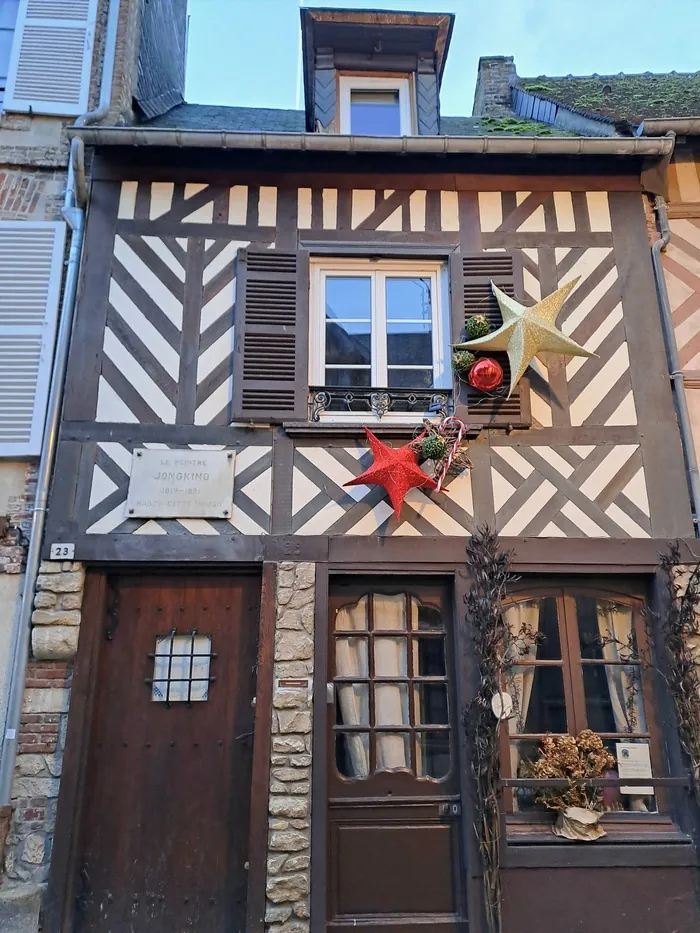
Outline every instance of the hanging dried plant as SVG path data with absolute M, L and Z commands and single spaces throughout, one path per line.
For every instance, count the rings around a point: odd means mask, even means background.
M 482 525 L 467 544 L 467 561 L 473 582 L 466 598 L 466 622 L 472 636 L 479 677 L 479 690 L 464 712 L 464 725 L 470 748 L 476 815 L 476 831 L 483 863 L 483 879 L 486 917 L 489 933 L 502 933 L 500 864 L 500 761 L 498 737 L 499 724 L 492 710 L 492 698 L 501 691 L 509 668 L 520 659 L 519 633 L 512 634 L 503 617 L 503 599 L 507 589 L 516 579 L 510 572 L 510 553 L 499 550 L 497 535 Z
M 657 643 L 664 647 L 666 665 L 665 678 L 673 697 L 681 745 L 691 764 L 694 781 L 695 798 L 700 802 L 700 564 L 684 570 L 678 544 L 673 544 L 661 558 L 660 564 L 665 580 L 667 595 L 666 606 L 657 614 L 647 613 L 647 622 L 657 621 Z

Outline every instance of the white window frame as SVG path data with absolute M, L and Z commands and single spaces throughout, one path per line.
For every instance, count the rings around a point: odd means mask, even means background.
M 371 341 L 371 388 L 387 388 L 386 338 L 386 295 L 384 285 L 386 278 L 393 275 L 431 279 L 432 319 L 433 389 L 438 392 L 452 389 L 449 344 L 450 327 L 447 263 L 433 260 L 378 260 L 354 258 L 310 258 L 310 331 L 309 384 L 315 386 L 325 386 L 326 329 L 325 324 L 325 280 L 330 276 L 371 277 L 372 326 Z M 321 414 L 322 421 L 367 422 L 380 420 L 375 414 L 364 412 L 325 412 Z M 414 422 L 422 413 L 387 412 L 380 422 Z M 424 412 L 423 417 L 435 417 L 434 413 Z
M 374 90 L 399 91 L 399 101 L 401 136 L 409 136 L 414 134 L 414 125 L 411 86 L 411 80 L 407 77 L 375 77 L 359 76 L 339 76 L 340 132 L 348 135 L 352 135 L 351 120 L 351 92 L 357 90 Z

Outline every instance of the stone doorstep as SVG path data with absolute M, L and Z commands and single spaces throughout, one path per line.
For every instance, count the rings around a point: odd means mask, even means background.
M 11 882 L 5 881 L 0 888 L 0 930 L 4 933 L 37 933 L 43 886 L 35 884 Z

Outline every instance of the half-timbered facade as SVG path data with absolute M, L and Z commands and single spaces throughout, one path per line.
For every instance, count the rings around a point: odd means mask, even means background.
M 70 709 L 44 923 L 48 931 L 241 930 L 483 930 L 482 886 L 463 712 L 475 690 L 473 646 L 462 606 L 470 583 L 464 545 L 481 524 L 496 530 L 520 575 L 506 610 L 534 627 L 546 647 L 529 649 L 512 685 L 519 713 L 503 730 L 503 779 L 516 780 L 542 734 L 593 729 L 608 743 L 637 743 L 650 750 L 656 795 L 615 791 L 603 841 L 580 844 L 559 840 L 524 789 L 503 793 L 504 930 L 619 929 L 620 922 L 661 933 L 696 928 L 696 826 L 663 678 L 611 649 L 644 638 L 643 613 L 661 599 L 655 573 L 659 551 L 676 538 L 693 553 L 693 517 L 652 266 L 649 216 L 674 143 L 671 138 L 546 132 L 533 120 L 526 136 L 439 114 L 439 85 L 453 22 L 445 15 L 303 10 L 306 110 L 300 113 L 181 106 L 137 125 L 75 130 L 95 151 L 84 259 L 45 545 L 73 543 L 77 565 L 66 570 L 47 559 L 40 577 L 35 625 L 82 624 L 72 688 L 56 700 Z M 483 394 L 453 376 L 450 351 L 475 313 L 502 323 L 490 283 L 529 307 L 579 277 L 556 326 L 594 356 L 538 355 L 510 398 Z M 393 447 L 410 442 L 423 420 L 451 414 L 465 423 L 470 465 L 451 472 L 441 490 L 410 489 L 398 520 L 381 486 L 348 484 L 372 464 L 364 427 Z M 230 504 L 191 512 L 180 503 L 152 505 L 140 481 L 144 458 L 192 489 L 217 456 L 229 471 Z M 42 609 L 41 593 L 76 593 L 71 610 Z M 19 755 L 19 781 L 27 792 L 32 780 Z M 14 844 L 24 846 L 31 831 L 17 824 Z

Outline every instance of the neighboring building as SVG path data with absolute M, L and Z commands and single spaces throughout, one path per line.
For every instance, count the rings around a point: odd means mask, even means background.
M 154 47 L 153 32 L 158 31 L 160 54 L 167 55 L 174 38 L 182 39 L 183 0 L 178 28 L 151 23 L 156 13 L 146 13 L 141 29 L 141 0 L 103 0 L 0 0 L 0 735 L 4 735 L 16 629 L 21 607 L 25 562 L 30 539 L 34 498 L 63 295 L 64 275 L 71 234 L 64 210 L 69 182 L 69 141 L 65 129 L 87 111 L 97 109 L 104 89 L 111 119 L 133 119 L 132 101 L 135 97 L 151 115 L 183 100 L 184 53 L 172 58 L 168 69 L 158 68 L 158 82 L 150 82 L 152 53 L 139 73 L 137 38 Z M 34 833 L 26 854 L 35 878 L 44 881 L 46 873 L 37 854 L 44 838 L 41 831 L 56 809 L 49 787 L 60 767 L 55 745 L 65 725 L 66 709 L 43 706 L 41 693 L 23 721 L 19 737 L 20 748 L 32 752 L 32 787 L 16 801 L 17 815 L 23 814 Z M 67 660 L 73 659 L 77 643 L 77 628 L 67 627 L 60 633 L 35 627 L 27 687 L 42 687 L 50 678 L 69 679 Z M 10 917 L 36 913 L 32 903 L 18 900 L 6 884 L 0 892 L 0 928 L 9 929 Z M 37 604 L 71 622 L 80 615 L 71 609 L 71 593 L 49 595 Z M 117 27 L 107 88 L 100 86 L 110 21 Z M 8 875 L 26 880 L 30 875 L 9 857 Z
M 664 684 L 614 647 L 643 637 L 643 608 L 659 601 L 658 553 L 676 538 L 697 554 L 681 434 L 674 409 L 651 258 L 651 203 L 661 194 L 674 140 L 637 135 L 629 116 L 617 124 L 579 113 L 557 124 L 554 103 L 523 116 L 508 59 L 482 59 L 474 117 L 440 117 L 439 90 L 453 22 L 442 14 L 303 9 L 305 112 L 181 104 L 160 39 L 162 7 L 152 2 L 140 31 L 125 12 L 142 80 L 124 88 L 110 123 L 70 131 L 94 151 L 85 250 L 33 630 L 58 643 L 80 624 L 74 679 L 64 659 L 35 667 L 26 692 L 26 728 L 71 709 L 54 757 L 20 746 L 6 875 L 14 884 L 48 884 L 42 929 L 48 933 L 284 931 L 482 930 L 482 887 L 462 711 L 476 689 L 463 601 L 470 584 L 464 546 L 478 525 L 487 522 L 513 551 L 518 581 L 509 611 L 543 636 L 513 680 L 519 712 L 503 735 L 504 777 L 517 777 L 543 734 L 593 728 L 612 746 L 622 740 L 649 748 L 655 779 L 685 777 Z M 526 793 L 504 794 L 503 899 L 505 933 L 629 927 L 664 933 L 697 929 L 697 818 L 685 789 L 667 783 L 654 799 L 626 791 L 604 818 L 608 839 L 583 845 L 560 842 Z M 490 282 L 530 306 L 579 276 L 556 325 L 595 357 L 540 354 L 510 398 L 486 395 L 452 378 L 450 347 L 478 312 L 502 323 Z M 372 463 L 363 426 L 394 446 L 410 441 L 423 418 L 452 410 L 466 424 L 471 466 L 449 476 L 443 491 L 410 490 L 398 521 L 381 486 L 347 485 Z M 75 564 L 48 560 L 52 543 L 75 545 Z M 184 14 L 171 41 L 184 50 Z
M 473 112 L 489 122 L 534 117 L 558 131 L 564 129 L 608 135 L 618 132 L 633 136 L 675 134 L 675 146 L 668 172 L 666 192 L 671 241 L 662 254 L 675 330 L 679 368 L 683 374 L 696 448 L 700 452 L 700 73 L 630 74 L 553 77 L 519 77 L 512 57 L 481 58 Z

